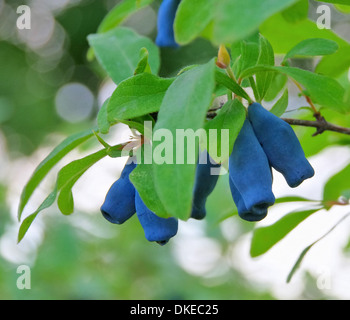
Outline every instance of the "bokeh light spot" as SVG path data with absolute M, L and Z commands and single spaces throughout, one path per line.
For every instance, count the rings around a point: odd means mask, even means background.
M 56 110 L 59 116 L 63 119 L 69 122 L 73 123 L 83 121 L 87 119 L 91 115 L 93 108 L 95 99 L 92 93 L 89 88 L 82 84 L 78 83 L 70 83 L 65 85 L 59 89 L 56 95 L 55 102 Z

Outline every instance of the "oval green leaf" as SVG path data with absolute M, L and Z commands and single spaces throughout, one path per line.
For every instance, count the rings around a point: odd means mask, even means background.
M 68 137 L 52 150 L 49 154 L 37 167 L 22 191 L 18 211 L 18 219 L 20 221 L 23 210 L 31 196 L 37 187 L 45 177 L 48 173 L 60 160 L 72 150 L 93 136 L 93 130 L 90 129 L 85 131 L 78 133 Z
M 129 77 L 133 76 L 134 72 L 137 67 L 140 58 L 139 53 L 142 48 L 145 47 L 149 53 L 149 64 L 153 73 L 157 75 L 160 65 L 159 48 L 148 38 L 140 35 L 128 28 L 122 27 L 118 27 L 105 33 L 88 35 L 88 40 L 94 51 L 98 60 L 101 65 L 116 84 L 117 84 Z
M 164 95 L 174 79 L 161 78 L 155 75 L 147 73 L 142 73 L 125 80 L 120 83 L 113 93 L 108 103 L 107 110 L 108 122 L 131 119 L 151 113 L 159 111 Z
M 316 208 L 318 209 L 314 209 L 303 211 L 292 212 L 286 215 L 272 225 L 255 229 L 253 235 L 252 241 L 251 243 L 250 254 L 252 257 L 256 257 L 265 253 L 281 240 L 303 221 L 312 214 L 319 210 L 321 208 Z
M 155 188 L 160 199 L 169 215 L 185 220 L 189 218 L 192 202 L 192 196 L 196 165 L 196 156 L 198 149 L 189 151 L 193 151 L 192 157 L 188 154 L 186 146 L 188 142 L 185 135 L 187 132 L 196 134 L 198 129 L 202 129 L 205 121 L 207 111 L 212 101 L 212 98 L 215 87 L 215 65 L 214 59 L 206 64 L 191 69 L 178 76 L 168 89 L 165 95 L 158 115 L 158 119 L 154 129 L 153 138 L 156 133 L 161 134 L 163 129 L 169 135 L 163 135 L 165 140 L 161 141 L 153 139 L 153 171 Z M 165 144 L 173 155 L 169 155 L 170 161 L 169 163 L 164 162 L 160 159 L 155 159 Z M 178 132 L 183 135 L 183 141 L 185 148 L 181 148 L 181 142 L 176 139 Z M 178 159 L 176 159 L 179 155 L 183 163 L 179 163 Z M 170 135 L 170 139 L 166 140 Z

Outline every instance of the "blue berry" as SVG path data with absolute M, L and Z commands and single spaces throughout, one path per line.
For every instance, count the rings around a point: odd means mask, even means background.
M 207 151 L 203 151 L 200 155 L 196 170 L 195 182 L 194 186 L 192 208 L 191 217 L 198 220 L 203 219 L 206 215 L 206 210 L 205 205 L 208 197 L 214 189 L 218 180 L 219 175 L 215 172 L 213 172 L 215 168 L 220 169 L 221 165 L 214 162 L 209 155 Z
M 142 200 L 138 192 L 136 190 L 135 195 L 135 204 L 136 208 L 137 216 L 144 231 L 146 239 L 149 241 L 153 241 L 157 242 L 162 245 L 166 244 L 173 236 L 175 236 L 178 230 L 178 220 L 172 217 L 168 218 L 163 218 L 158 216 L 150 210 L 147 207 Z
M 158 31 L 156 39 L 156 44 L 160 47 L 168 47 L 177 48 L 178 46 L 175 40 L 173 26 L 178 6 L 181 0 L 163 0 L 160 6 L 158 13 L 157 25 Z
M 270 165 L 284 176 L 289 186 L 294 188 L 301 184 L 306 179 L 311 178 L 314 174 L 314 170 L 308 161 L 297 137 L 290 125 L 264 108 L 258 103 L 254 103 L 248 107 L 248 116 L 256 136 L 265 152 L 270 163 Z
M 112 223 L 118 224 L 122 224 L 127 220 L 136 212 L 135 205 L 135 189 L 133 185 L 129 180 L 129 176 L 132 171 L 137 165 L 130 160 L 125 166 L 123 170 L 119 179 L 115 182 L 113 184 L 108 191 L 103 204 L 101 207 L 101 212 L 105 219 Z
M 248 119 L 246 119 L 240 132 L 237 137 L 231 154 L 229 158 L 229 175 L 233 188 L 231 188 L 232 195 L 239 210 L 240 216 L 244 219 L 251 221 L 256 221 L 260 220 L 266 215 L 264 211 L 276 201 L 272 191 L 272 175 L 270 166 L 267 158 L 255 135 L 252 127 Z

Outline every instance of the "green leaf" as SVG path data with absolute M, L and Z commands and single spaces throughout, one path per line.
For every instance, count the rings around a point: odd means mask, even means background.
M 143 73 L 122 81 L 117 87 L 110 98 L 107 108 L 107 114 L 109 122 L 130 119 L 150 113 L 159 111 L 164 95 L 174 79 L 161 78 L 157 76 L 147 73 Z
M 86 141 L 94 135 L 92 130 L 91 129 L 75 134 L 67 138 L 63 141 L 51 151 L 47 157 L 39 164 L 30 178 L 23 189 L 21 194 L 20 201 L 18 209 L 18 220 L 20 221 L 23 210 L 34 191 L 51 169 L 67 154 L 81 144 Z
M 272 47 L 268 40 L 258 33 L 247 39 L 237 42 L 241 45 L 239 50 L 238 44 L 233 44 L 231 48 L 233 51 L 233 56 L 239 55 L 239 58 L 235 60 L 233 67 L 234 72 L 237 78 L 241 78 L 244 71 L 259 64 L 260 65 L 274 65 L 274 52 Z M 274 77 L 274 72 L 259 73 L 255 79 L 249 79 L 252 88 L 257 101 L 261 101 L 266 94 Z
M 288 275 L 287 279 L 287 283 L 289 283 L 297 270 L 298 270 L 304 258 L 310 249 L 316 244 L 324 238 L 329 234 L 343 221 L 350 215 L 350 213 L 348 213 L 339 220 L 330 230 L 318 239 L 309 245 L 302 251 L 292 269 Z
M 161 217 L 167 218 L 169 216 L 161 202 L 157 193 L 155 189 L 153 176 L 152 165 L 148 164 L 140 163 L 132 172 L 130 175 L 130 180 L 135 187 L 146 206 L 153 212 L 157 215 Z
M 287 196 L 283 197 L 277 198 L 275 202 L 276 204 L 280 203 L 293 202 L 316 202 L 320 203 L 320 201 L 314 200 L 313 200 L 306 198 L 298 196 Z
M 289 23 L 278 13 L 265 21 L 260 27 L 260 32 L 269 40 L 273 47 L 276 54 L 285 54 L 294 46 L 306 39 L 313 38 L 322 38 L 332 40 L 338 43 L 339 49 L 337 52 L 331 55 L 323 56 L 321 60 L 317 65 L 316 72 L 327 76 L 336 77 L 343 73 L 350 65 L 350 44 L 340 37 L 330 29 L 319 29 L 316 23 L 308 19 L 301 21 L 296 24 Z
M 97 122 L 100 134 L 107 134 L 109 131 L 111 124 L 108 120 L 107 115 L 107 108 L 109 100 L 109 97 L 103 104 L 100 109 L 97 116 Z
M 334 53 L 338 50 L 339 46 L 335 41 L 327 39 L 319 38 L 313 38 L 307 39 L 299 43 L 290 50 L 285 56 L 283 61 L 292 58 L 299 56 L 318 56 L 329 55 Z
M 332 202 L 336 202 L 341 196 L 347 195 L 350 191 L 350 165 L 348 165 L 340 171 L 329 179 L 324 186 L 323 191 L 323 200 L 327 208 L 331 207 Z
M 98 33 L 106 32 L 116 27 L 121 23 L 128 17 L 133 13 L 151 4 L 154 0 L 125 0 L 120 2 L 111 10 L 109 12 L 104 18 L 98 28 Z
M 317 243 L 315 242 L 305 248 L 301 253 L 298 258 L 296 262 L 287 277 L 286 283 L 287 282 L 288 284 L 291 280 L 296 271 L 298 270 L 302 262 L 302 261 L 308 252 L 313 246 L 313 245 Z
M 230 51 L 231 61 L 231 65 L 234 65 L 236 61 L 237 60 L 238 60 L 241 54 L 242 49 L 241 48 L 241 44 L 243 40 L 239 40 L 241 41 L 237 41 L 231 44 Z
M 57 190 L 59 193 L 58 200 L 58 204 L 59 208 L 63 214 L 69 214 L 73 212 L 74 205 L 73 200 L 72 192 L 72 188 L 77 181 L 90 167 L 103 158 L 107 155 L 108 150 L 104 148 L 99 151 L 77 160 L 75 160 L 63 167 L 59 172 L 57 177 L 56 186 Z
M 258 72 L 275 71 L 283 73 L 292 78 L 305 87 L 307 93 L 314 102 L 320 105 L 341 113 L 349 113 L 349 106 L 345 104 L 345 90 L 335 79 L 319 74 L 297 68 L 289 67 L 265 66 L 256 66 L 245 71 L 242 77 L 249 77 Z
M 248 101 L 252 101 L 248 95 L 245 91 L 238 83 L 234 81 L 224 73 L 216 68 L 215 75 L 215 79 L 217 83 L 224 86 L 228 89 L 230 90 L 237 95 L 241 97 L 242 97 Z
M 106 148 L 110 148 L 111 147 L 98 133 L 94 131 L 94 134 L 96 138 L 101 145 Z
M 214 34 L 213 41 L 218 44 L 225 43 L 232 43 L 238 40 L 241 40 L 257 31 L 261 23 L 274 14 L 282 10 L 287 8 L 296 2 L 298 0 L 267 0 L 263 1 L 249 0 L 222 0 L 216 2 L 214 22 Z
M 54 202 L 56 198 L 57 194 L 57 189 L 55 189 L 55 190 L 51 192 L 38 208 L 35 212 L 26 217 L 21 224 L 19 229 L 17 242 L 19 243 L 23 238 L 34 220 L 40 211 L 41 211 L 51 206 Z
M 267 65 L 274 66 L 275 63 L 274 58 L 274 52 L 272 47 L 268 40 L 264 37 L 260 35 L 259 48 L 259 56 L 256 64 L 263 65 Z M 261 102 L 265 96 L 269 88 L 274 76 L 274 72 L 263 72 L 265 73 L 260 73 L 256 75 L 256 89 L 258 93 L 259 97 L 259 101 Z
M 174 26 L 175 38 L 178 43 L 183 45 L 187 44 L 196 38 L 204 29 L 209 23 L 213 17 L 216 0 L 182 0 L 179 5 L 176 15 Z
M 181 136 L 176 140 L 177 134 L 195 133 L 203 127 L 207 111 L 212 101 L 212 97 L 215 86 L 215 64 L 214 59 L 203 65 L 190 69 L 176 78 L 167 91 L 165 95 L 158 115 L 158 119 L 154 129 L 153 140 L 153 171 L 155 187 L 160 199 L 169 215 L 183 219 L 188 219 L 190 215 L 192 202 L 192 196 L 198 150 L 187 150 L 187 144 L 189 143 L 184 135 L 184 147 L 181 146 Z M 163 146 L 175 156 L 167 153 L 165 160 L 169 159 L 168 163 L 163 163 L 161 157 Z M 156 132 L 161 136 L 155 139 Z M 164 137 L 164 142 L 159 141 Z M 157 130 L 166 130 L 166 132 Z
M 124 27 L 118 27 L 105 33 L 88 35 L 88 40 L 94 50 L 98 61 L 115 83 L 118 84 L 122 81 L 134 75 L 134 72 L 139 62 L 139 53 L 142 48 L 146 48 L 149 53 L 149 63 L 153 74 L 157 74 L 160 64 L 159 49 L 149 38 L 139 35 L 132 30 Z
M 144 124 L 136 121 L 128 120 L 119 120 L 119 122 L 120 122 L 127 125 L 132 129 L 133 129 L 137 130 L 140 134 L 144 135 L 144 131 L 145 127 Z
M 118 26 L 131 15 L 141 9 L 151 4 L 155 0 L 122 0 L 106 15 L 100 24 L 98 28 L 97 33 L 103 33 L 109 31 Z M 94 50 L 91 46 L 87 53 L 87 60 L 91 61 L 95 58 Z
M 260 28 L 260 33 L 268 39 L 272 45 L 276 54 L 285 54 L 293 47 L 304 40 L 316 38 L 328 39 L 337 42 L 339 48 L 344 48 L 350 46 L 345 40 L 340 37 L 330 29 L 319 29 L 314 21 L 306 19 L 296 24 L 288 23 L 283 17 L 281 13 L 277 13 L 265 21 Z
M 292 212 L 286 215 L 272 225 L 255 229 L 253 235 L 250 251 L 250 255 L 253 257 L 259 256 L 265 253 L 281 240 L 303 221 L 312 214 L 319 210 L 321 208 L 316 208 L 318 209 L 314 209 L 303 211 Z
M 236 71 L 235 69 L 238 78 L 239 78 L 242 72 L 247 69 L 256 65 L 258 60 L 259 54 L 259 43 L 257 42 L 253 42 L 245 40 L 241 41 L 241 51 L 239 59 L 235 65 L 236 65 Z
M 125 145 L 123 144 L 119 145 L 113 146 L 108 149 L 107 150 L 107 155 L 112 158 L 115 158 L 125 156 L 131 156 L 133 155 L 133 151 L 132 150 L 126 151 L 128 150 L 124 150 Z
M 277 101 L 271 109 L 270 111 L 277 116 L 280 117 L 283 115 L 286 110 L 288 106 L 288 90 L 285 90 L 285 91 L 278 101 Z
M 308 71 L 296 68 L 291 68 L 275 67 L 280 71 L 291 77 L 305 87 L 311 99 L 316 103 L 320 105 L 341 113 L 345 113 L 349 112 L 349 106 L 345 105 L 344 101 L 345 91 L 343 87 L 335 80 L 332 78 L 318 74 Z
M 242 127 L 246 117 L 246 109 L 239 100 L 235 99 L 236 100 L 230 100 L 226 103 L 224 105 L 214 119 L 207 122 L 204 128 L 206 131 L 206 141 L 202 142 L 202 149 L 207 149 L 213 160 L 219 163 L 226 161 L 231 153 L 233 148 L 234 143 Z M 226 137 L 221 130 L 225 130 L 229 133 Z M 228 150 L 222 150 L 222 145 L 223 146 L 228 146 Z M 211 132 L 216 132 L 216 140 L 214 137 Z M 224 154 L 220 153 L 223 151 Z
M 140 59 L 136 68 L 134 72 L 134 75 L 140 74 L 145 72 L 150 73 L 151 73 L 151 69 L 148 61 L 149 57 L 149 54 L 147 49 L 145 48 L 141 48 L 140 53 Z
M 104 148 L 94 153 L 77 160 L 75 160 L 66 165 L 60 170 L 58 174 L 56 184 L 58 192 L 59 191 L 64 188 L 68 186 L 72 186 L 86 171 L 89 168 L 98 161 L 102 159 L 103 157 L 107 156 L 107 152 L 108 150 Z
M 57 202 L 59 210 L 65 215 L 69 215 L 73 213 L 74 209 L 74 202 L 72 190 L 69 188 L 66 188 L 62 189 L 57 199 Z
M 284 74 L 280 73 L 274 73 L 273 78 L 271 82 L 270 86 L 264 98 L 265 101 L 270 101 L 274 100 L 277 96 L 285 87 L 288 81 L 288 77 Z
M 38 214 L 43 210 L 49 208 L 55 201 L 58 194 L 59 203 L 58 204 L 59 208 L 63 214 L 69 214 L 73 212 L 73 205 L 72 188 L 78 179 L 95 163 L 107 155 L 108 151 L 107 149 L 101 149 L 101 150 L 77 160 L 75 160 L 61 168 L 58 173 L 55 188 L 42 203 L 35 212 L 26 217 L 21 224 L 18 235 L 18 242 L 21 241 L 32 223 Z
M 308 18 L 308 14 L 309 4 L 308 0 L 300 0 L 290 7 L 282 11 L 281 13 L 284 19 L 290 23 L 294 24 Z
M 315 71 L 321 74 L 331 76 L 335 78 L 344 72 L 344 70 L 345 70 L 350 67 L 350 47 L 341 47 L 337 52 L 331 55 L 324 56 L 318 64 Z

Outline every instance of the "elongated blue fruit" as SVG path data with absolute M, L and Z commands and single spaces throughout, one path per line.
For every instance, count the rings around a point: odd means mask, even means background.
M 113 183 L 106 195 L 105 200 L 100 210 L 105 219 L 112 223 L 118 224 L 122 224 L 132 216 L 136 212 L 135 205 L 135 189 L 133 185 L 129 180 L 129 176 L 132 171 L 137 165 L 131 161 L 128 161 L 123 170 L 120 177 L 117 181 Z
M 231 178 L 229 178 L 229 183 L 232 196 L 237 208 L 238 213 L 241 218 L 248 221 L 259 221 L 266 217 L 268 210 L 267 206 L 260 206 L 262 205 L 253 206 L 249 211 L 246 207 L 244 203 L 243 199 L 241 195 L 235 186 Z
M 178 230 L 178 220 L 172 217 L 168 218 L 163 218 L 158 216 L 146 207 L 139 194 L 136 190 L 135 193 L 135 204 L 136 208 L 137 216 L 144 231 L 146 239 L 149 241 L 154 241 L 162 245 L 166 244 L 173 236 L 175 236 Z
M 192 208 L 191 217 L 198 220 L 203 219 L 206 215 L 206 209 L 205 207 L 207 198 L 215 188 L 219 176 L 217 171 L 219 170 L 221 164 L 214 163 L 207 151 L 204 151 L 200 154 L 197 166 L 196 171 L 195 181 L 193 195 Z
M 240 217 L 249 221 L 258 221 L 262 219 L 264 215 L 262 213 L 276 201 L 272 191 L 272 176 L 270 166 L 267 158 L 260 144 L 255 135 L 252 127 L 248 119 L 246 119 L 234 145 L 233 150 L 229 158 L 229 176 L 234 186 L 238 192 L 238 196 L 234 191 L 232 195 L 237 202 L 235 206 L 242 208 Z M 254 213 L 246 216 L 243 213 L 247 208 L 247 212 Z
M 156 44 L 160 47 L 171 47 L 175 48 L 179 46 L 178 45 L 175 40 L 174 34 L 174 30 L 173 26 L 178 6 L 181 0 L 164 0 L 161 4 L 158 12 L 157 25 L 158 31 L 156 39 Z
M 314 170 L 306 158 L 304 152 L 294 131 L 290 125 L 264 108 L 258 103 L 254 103 L 248 107 L 248 116 L 254 130 L 256 136 L 263 148 L 272 167 L 281 173 L 285 178 L 289 186 L 294 188 L 301 184 L 306 179 L 311 178 L 314 174 Z

